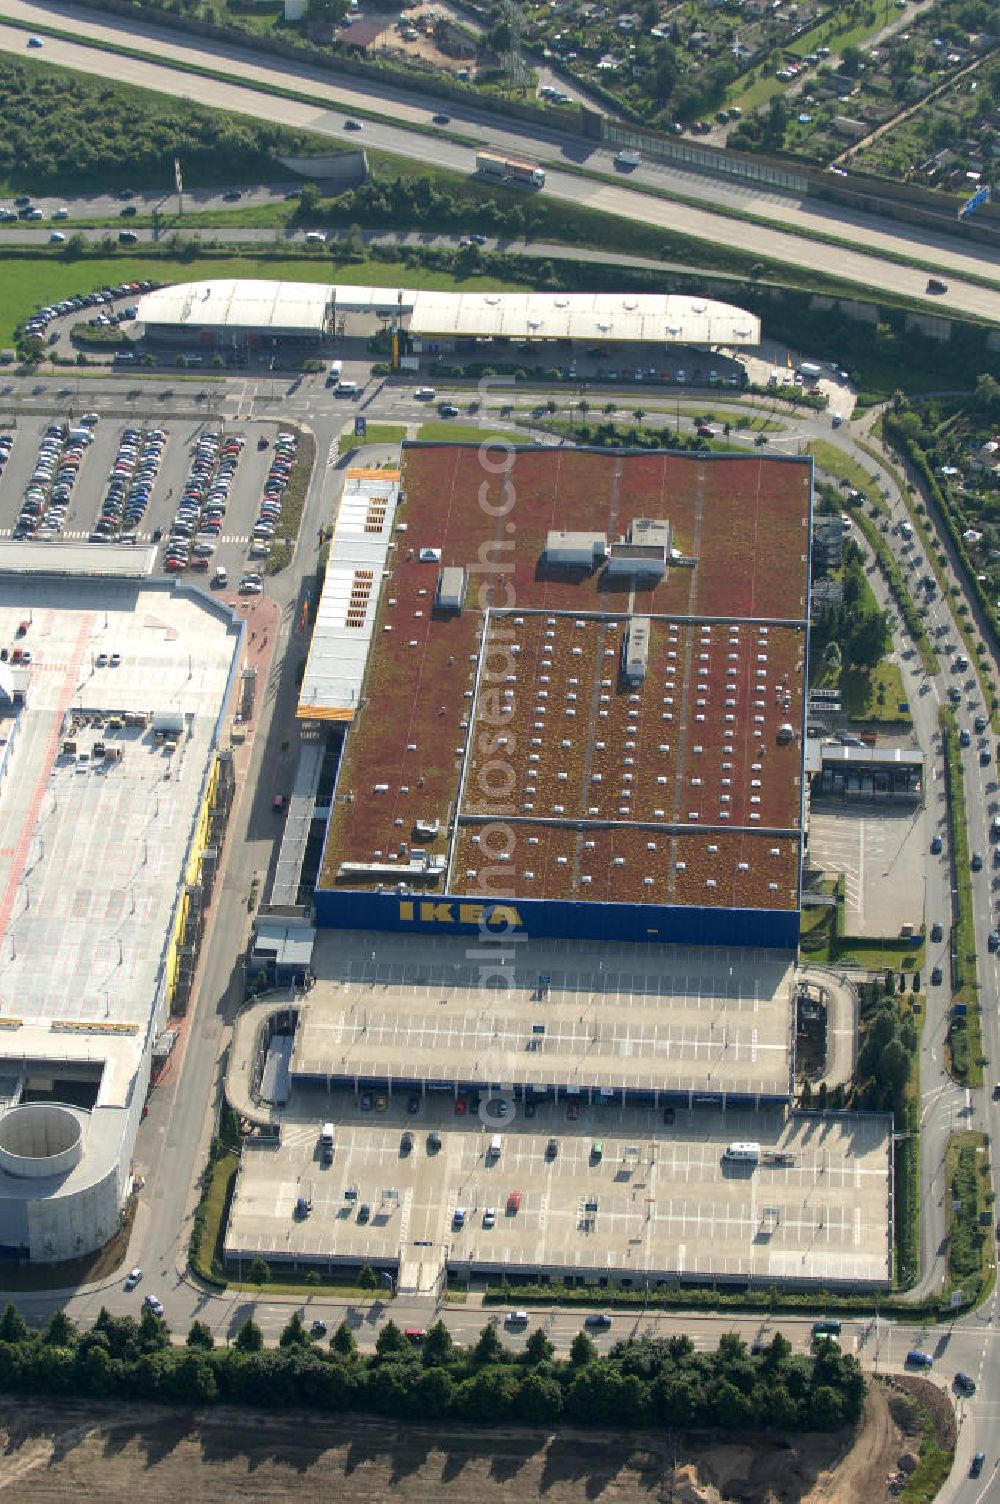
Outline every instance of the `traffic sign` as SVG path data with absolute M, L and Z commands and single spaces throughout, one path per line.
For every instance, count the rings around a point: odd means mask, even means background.
M 986 185 L 978 190 L 959 210 L 959 218 L 964 219 L 969 217 L 990 200 L 991 194 L 990 186 Z

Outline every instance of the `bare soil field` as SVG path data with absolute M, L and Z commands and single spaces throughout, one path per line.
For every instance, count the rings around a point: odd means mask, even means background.
M 552 1433 L 516 1429 L 436 1431 L 356 1418 L 339 1421 L 312 1414 L 268 1414 L 224 1408 L 190 1411 L 141 1406 L 0 1400 L 0 1492 L 34 1504 L 74 1504 L 81 1499 L 99 1499 L 105 1504 L 133 1504 L 140 1492 L 162 1504 L 227 1504 L 271 1500 L 287 1504 L 329 1498 L 344 1504 L 458 1504 L 520 1504 L 536 1499 L 558 1504 L 644 1504 L 673 1499 L 678 1504 L 800 1504 L 876 1504 L 887 1497 L 887 1480 L 906 1444 L 883 1390 L 875 1387 L 859 1432 L 801 1436 L 792 1442 L 766 1437 L 688 1438 L 672 1433 L 619 1435 L 566 1429 Z

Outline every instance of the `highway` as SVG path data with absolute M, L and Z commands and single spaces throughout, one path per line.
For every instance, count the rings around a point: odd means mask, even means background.
M 472 148 L 449 138 L 451 131 L 519 152 L 613 174 L 613 154 L 581 141 L 505 120 L 501 128 L 487 113 L 448 105 L 452 126 L 436 137 L 425 133 L 436 106 L 430 96 L 423 99 L 356 80 L 333 83 L 329 74 L 209 40 L 190 38 L 126 19 L 105 20 L 68 5 L 43 6 L 28 0 L 0 0 L 0 14 L 33 26 L 56 25 L 88 39 L 89 46 L 49 37 L 39 58 L 106 78 L 110 59 L 100 48 L 115 43 L 150 49 L 149 58 L 114 57 L 113 73 L 119 80 L 276 123 L 464 172 L 473 166 Z M 549 167 L 544 193 L 567 203 L 585 206 L 728 246 L 737 238 L 742 249 L 762 259 L 800 264 L 805 257 L 814 270 L 871 288 L 926 300 L 927 271 L 894 263 L 889 256 L 913 257 L 949 274 L 949 292 L 927 306 L 1000 321 L 1000 252 L 811 201 L 795 200 L 664 166 L 643 165 L 626 184 L 600 181 Z M 389 107 L 393 121 L 367 120 L 362 132 L 344 136 L 344 120 L 353 109 L 382 113 Z M 0 50 L 22 55 L 27 44 L 24 31 L 0 24 Z M 232 82 L 191 77 L 176 64 L 225 70 Z M 309 93 L 312 103 L 283 99 L 261 91 L 269 86 Z M 706 206 L 663 200 L 642 191 L 644 185 L 683 195 Z M 717 211 L 720 206 L 761 217 L 769 223 L 734 222 Z M 808 234 L 839 235 L 847 244 L 837 246 L 799 238 Z M 992 288 L 961 280 L 964 273 L 992 279 Z
M 90 1324 L 103 1304 L 115 1313 L 138 1312 L 143 1293 L 157 1293 L 176 1337 L 183 1338 L 192 1319 L 203 1319 L 224 1342 L 251 1313 L 271 1342 L 277 1339 L 293 1308 L 332 1327 L 346 1318 L 366 1351 L 389 1316 L 401 1326 L 428 1326 L 440 1314 L 458 1342 L 473 1342 L 483 1324 L 504 1314 L 481 1306 L 479 1298 L 438 1308 L 426 1298 L 363 1304 L 329 1298 L 327 1293 L 282 1297 L 204 1288 L 186 1269 L 190 1222 L 217 1105 L 231 1022 L 243 993 L 239 959 L 248 929 L 247 898 L 253 874 L 266 872 L 274 855 L 274 828 L 254 791 L 259 772 L 296 752 L 281 743 L 290 735 L 296 671 L 304 649 L 290 628 L 302 580 L 315 568 L 317 527 L 329 522 L 343 472 L 327 464 L 338 432 L 352 417 L 329 401 L 319 378 L 308 377 L 280 393 L 274 377 L 227 379 L 217 409 L 231 417 L 275 410 L 310 427 L 316 435 L 318 459 L 293 566 L 268 585 L 282 611 L 282 628 L 272 681 L 264 692 L 247 782 L 231 819 L 222 883 L 208 936 L 199 995 L 180 1065 L 155 1092 L 135 1150 L 136 1169 L 146 1176 L 128 1257 L 146 1272 L 136 1294 L 123 1291 L 122 1272 L 87 1289 L 12 1295 L 30 1320 L 40 1322 L 58 1305 L 83 1325 Z M 972 1374 L 980 1385 L 975 1397 L 955 1400 L 961 1425 L 956 1466 L 941 1500 L 967 1503 L 996 1491 L 996 1422 L 1000 1407 L 1000 1332 L 995 1293 L 978 1312 L 925 1328 L 880 1317 L 844 1320 L 843 1344 L 873 1373 L 903 1369 L 907 1349 L 918 1347 L 934 1356 L 933 1379 L 948 1388 L 958 1368 Z M 939 1287 L 944 1275 L 944 1149 L 951 1131 L 966 1125 L 996 1131 L 998 1106 L 987 1093 L 965 1094 L 946 1076 L 943 1051 L 949 988 L 928 986 L 921 1058 L 923 1204 L 921 1280 L 916 1294 Z M 690 1333 L 698 1347 L 714 1347 L 723 1331 L 739 1331 L 749 1342 L 780 1328 L 803 1350 L 817 1309 L 807 1317 L 648 1311 L 616 1314 L 610 1332 L 596 1338 L 602 1347 L 633 1333 Z M 942 673 L 927 681 L 908 644 L 897 636 L 896 653 L 910 697 L 916 733 L 928 759 L 928 806 L 936 823 L 945 817 L 936 713 L 952 681 L 943 641 L 959 640 L 940 594 L 930 614 L 930 629 L 941 628 Z M 779 412 L 786 429 L 771 435 L 770 449 L 798 452 L 811 437 L 835 442 L 879 479 L 894 524 L 905 516 L 891 476 L 854 443 L 875 416 L 831 433 L 827 415 Z M 997 1059 L 997 962 L 986 955 L 986 937 L 992 918 L 989 868 L 976 883 L 976 921 L 981 960 L 985 1055 Z M 980 770 L 975 738 L 966 765 L 971 844 L 985 851 L 990 805 L 996 794 L 993 769 Z M 927 857 L 927 922 L 940 917 L 947 933 L 952 878 L 947 841 L 942 858 Z M 410 388 L 389 385 L 364 409 L 369 419 L 413 422 L 423 413 Z M 541 1323 L 559 1351 L 566 1351 L 586 1312 L 544 1308 L 532 1314 L 528 1332 Z M 25 412 L 52 405 L 56 382 L 39 390 L 14 381 Z M 93 382 L 88 400 L 114 406 L 118 380 Z M 977 1447 L 987 1451 L 987 1471 L 977 1484 L 966 1478 L 969 1461 Z M 937 961 L 948 976 L 946 945 L 928 947 L 927 970 Z M 877 573 L 871 573 L 873 589 L 901 626 Z M 905 564 L 920 551 L 889 533 Z M 524 1332 L 504 1331 L 504 1340 L 515 1348 L 524 1343 Z M 191 399 L 183 393 L 163 401 L 164 412 Z M 906 577 L 916 580 L 927 569 L 922 560 Z M 733 433 L 733 443 L 751 443 L 752 436 Z M 438 393 L 467 401 L 468 392 Z M 593 405 L 605 395 L 589 388 Z M 964 705 L 959 723 L 972 720 Z

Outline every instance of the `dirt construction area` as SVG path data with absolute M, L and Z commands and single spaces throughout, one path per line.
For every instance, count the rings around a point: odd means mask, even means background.
M 804 1435 L 789 1443 L 780 1437 L 698 1436 L 556 1431 L 452 1429 L 451 1433 L 352 1418 L 333 1420 L 314 1414 L 266 1414 L 225 1408 L 191 1411 L 125 1405 L 0 1401 L 0 1492 L 36 1504 L 101 1499 L 102 1504 L 131 1504 L 140 1495 L 168 1504 L 275 1500 L 285 1504 L 331 1497 L 339 1504 L 439 1504 L 520 1504 L 533 1499 L 560 1504 L 627 1504 L 671 1498 L 682 1504 L 771 1504 L 874 1504 L 889 1497 L 888 1480 L 905 1456 L 917 1457 L 920 1412 L 903 1394 L 874 1387 L 860 1431 Z M 945 1441 L 952 1408 L 938 1390 L 920 1380 L 909 1380 L 923 1400 L 932 1390 L 939 1440 Z

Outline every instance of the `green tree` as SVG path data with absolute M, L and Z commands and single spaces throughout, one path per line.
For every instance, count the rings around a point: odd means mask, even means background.
M 187 1335 L 186 1344 L 188 1348 L 203 1350 L 210 1350 L 214 1348 L 214 1338 L 210 1328 L 205 1322 L 196 1319 L 192 1324 Z
M 586 1333 L 582 1330 L 575 1335 L 570 1347 L 569 1354 L 570 1364 L 575 1368 L 582 1368 L 596 1360 L 598 1351 L 596 1346 Z
M 884 1090 L 890 1092 L 896 1099 L 900 1098 L 909 1078 L 910 1070 L 910 1058 L 900 1039 L 892 1039 L 884 1047 L 879 1057 L 877 1072 L 877 1079 Z
M 984 373 L 977 377 L 975 392 L 975 401 L 977 408 L 990 418 L 1000 418 L 1000 382 L 992 374 Z
M 792 1346 L 789 1340 L 780 1331 L 776 1331 L 762 1356 L 761 1365 L 763 1371 L 770 1375 L 775 1374 L 790 1358 L 792 1351 Z
M 307 20 L 311 23 L 320 25 L 325 24 L 333 26 L 339 24 L 345 17 L 349 8 L 349 0 L 308 0 L 306 11 Z
M 153 1352 L 170 1347 L 170 1332 L 164 1319 L 147 1306 L 143 1308 L 138 1329 L 140 1348 L 146 1352 Z
M 164 1375 L 166 1392 L 177 1401 L 189 1405 L 207 1405 L 217 1398 L 218 1386 L 211 1362 L 204 1355 L 203 1351 L 189 1351 L 177 1362 L 166 1368 Z
M 263 1335 L 261 1329 L 249 1316 L 238 1330 L 234 1344 L 237 1350 L 244 1353 L 260 1353 L 263 1349 Z
M 504 1350 L 495 1325 L 489 1323 L 482 1328 L 480 1335 L 472 1351 L 472 1355 L 477 1365 L 495 1364 L 504 1358 Z
M 356 1340 L 346 1322 L 342 1321 L 337 1327 L 330 1340 L 330 1345 L 333 1351 L 337 1352 L 341 1357 L 348 1358 L 357 1357 L 358 1351 Z
M 409 1343 L 404 1334 L 396 1323 L 390 1318 L 380 1330 L 376 1343 L 376 1352 L 380 1357 L 409 1352 Z
M 432 1419 L 447 1415 L 451 1406 L 454 1387 L 454 1381 L 449 1371 L 442 1366 L 431 1366 L 424 1370 L 415 1384 L 417 1412 L 421 1419 Z
M 60 1309 L 54 1312 L 42 1333 L 42 1342 L 50 1346 L 66 1348 L 72 1346 L 77 1340 L 79 1334 L 75 1325 L 68 1317 L 64 1311 Z
M 529 1337 L 525 1345 L 524 1356 L 528 1366 L 536 1367 L 548 1362 L 552 1358 L 554 1351 L 553 1345 L 542 1327 L 536 1327 Z
M 284 1349 L 305 1348 L 310 1344 L 310 1337 L 305 1327 L 301 1313 L 294 1310 L 279 1337 L 279 1347 Z
M 828 1431 L 837 1429 L 844 1421 L 844 1404 L 836 1389 L 829 1385 L 821 1384 L 813 1388 L 808 1397 L 806 1416 L 806 1423 L 812 1429 Z
M 429 1328 L 423 1344 L 423 1362 L 429 1366 L 445 1366 L 452 1357 L 454 1345 L 450 1332 L 444 1322 L 440 1319 Z
M 534 1425 L 543 1424 L 556 1420 L 561 1414 L 563 1402 L 562 1390 L 558 1382 L 549 1375 L 532 1372 L 524 1377 L 516 1393 L 514 1404 L 515 1412 L 524 1420 Z
M 9 1302 L 0 1317 L 0 1341 L 15 1344 L 25 1341 L 28 1335 L 28 1327 L 18 1308 L 14 1304 Z
M 370 1265 L 365 1264 L 360 1271 L 358 1276 L 357 1283 L 360 1288 L 368 1290 L 374 1290 L 379 1289 L 381 1283 L 378 1275 Z
M 317 184 L 310 182 L 305 182 L 299 190 L 299 197 L 298 217 L 304 219 L 312 218 L 318 210 L 321 202 L 321 196 Z
M 890 645 L 891 640 L 886 613 L 881 610 L 862 614 L 852 628 L 844 646 L 846 659 L 853 666 L 869 670 L 878 666 Z
M 268 1264 L 262 1257 L 255 1257 L 250 1264 L 248 1272 L 248 1279 L 249 1283 L 262 1286 L 268 1284 L 271 1278 L 271 1272 Z
M 485 39 L 487 47 L 496 55 L 501 56 L 511 51 L 514 41 L 513 32 L 509 22 L 500 19 L 487 34 Z

